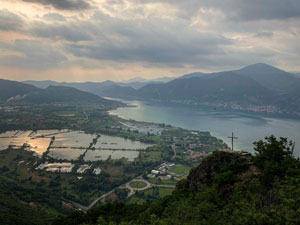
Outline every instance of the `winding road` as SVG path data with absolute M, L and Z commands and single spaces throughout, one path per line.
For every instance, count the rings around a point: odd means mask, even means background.
M 90 209 L 96 205 L 99 201 L 101 202 L 105 202 L 105 198 L 111 194 L 117 189 L 122 188 L 126 188 L 129 189 L 130 192 L 128 194 L 127 198 L 128 198 L 135 194 L 136 191 L 143 191 L 149 189 L 153 187 L 171 188 L 175 188 L 175 186 L 173 185 L 160 185 L 151 183 L 148 181 L 139 176 L 139 177 L 134 178 L 131 180 L 117 187 L 102 195 L 93 201 L 89 206 L 85 206 L 76 202 L 72 201 L 70 201 L 75 207 L 80 209 L 84 211 L 86 211 Z M 134 188 L 130 186 L 130 183 L 135 181 L 140 181 L 146 183 L 146 186 L 142 188 Z
M 129 189 L 129 192 L 127 198 L 128 198 L 135 194 L 136 191 L 143 191 L 149 189 L 153 187 L 171 188 L 175 188 L 175 185 L 160 185 L 151 183 L 140 176 L 137 176 L 131 180 L 117 187 L 102 195 L 93 201 L 89 206 L 85 206 L 75 202 L 71 201 L 70 201 L 75 207 L 80 209 L 86 211 L 90 209 L 96 205 L 99 201 L 104 202 L 105 202 L 105 198 L 111 194 L 117 189 L 121 188 L 125 188 Z M 146 186 L 142 188 L 134 188 L 130 186 L 130 183 L 136 181 L 141 181 L 147 184 L 146 185 Z M 174 155 L 172 156 L 172 160 L 175 160 L 176 156 L 176 149 L 175 145 L 172 145 L 172 148 L 174 152 Z M 172 173 L 172 175 L 176 176 L 177 175 Z

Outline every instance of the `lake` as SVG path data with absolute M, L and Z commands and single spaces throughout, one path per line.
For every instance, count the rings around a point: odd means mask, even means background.
M 228 111 L 220 110 L 201 106 L 193 107 L 178 105 L 136 101 L 123 101 L 126 103 L 137 107 L 125 107 L 110 111 L 110 114 L 119 116 L 125 119 L 133 119 L 139 121 L 162 123 L 193 130 L 208 131 L 214 136 L 220 138 L 229 145 L 232 145 L 228 137 L 233 132 L 238 139 L 235 144 L 235 149 L 245 150 L 250 152 L 254 152 L 253 147 L 253 142 L 262 139 L 266 136 L 273 134 L 278 137 L 286 137 L 296 142 L 295 153 L 296 157 L 300 157 L 300 120 L 267 117 L 249 113 Z

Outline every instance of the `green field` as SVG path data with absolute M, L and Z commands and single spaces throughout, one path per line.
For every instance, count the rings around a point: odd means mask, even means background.
M 151 188 L 144 191 L 139 192 L 128 199 L 127 203 L 131 204 L 138 203 L 136 204 L 141 204 L 145 202 L 147 200 L 153 200 L 165 197 L 166 196 L 171 195 L 171 194 L 174 190 L 174 188 L 164 188 L 161 187 L 157 188 Z
M 141 181 L 134 181 L 129 184 L 131 186 L 129 187 L 136 188 L 143 188 L 147 186 L 147 184 L 145 182 Z
M 159 190 L 159 197 L 162 198 L 168 195 L 172 195 L 170 194 L 175 190 L 172 188 L 160 188 L 162 187 L 158 188 Z M 151 194 L 149 195 L 153 194 L 153 189 L 149 189 L 145 191 L 146 196 L 148 194 Z
M 179 175 L 183 174 L 189 171 L 191 168 L 187 166 L 181 165 L 176 165 L 175 167 L 169 170 L 169 171 Z
M 188 173 L 180 177 L 180 179 L 186 179 L 187 178 L 189 174 Z
M 177 182 L 176 180 L 163 180 L 162 178 L 162 180 L 150 178 L 148 180 L 150 183 L 162 185 L 173 185 L 175 186 Z
M 139 158 L 142 162 L 146 163 L 151 162 L 156 162 L 161 160 L 161 152 L 157 151 L 152 151 L 154 152 L 145 152 L 141 153 Z
M 132 196 L 131 196 L 127 202 L 129 204 L 143 204 L 146 200 L 141 198 L 134 195 Z

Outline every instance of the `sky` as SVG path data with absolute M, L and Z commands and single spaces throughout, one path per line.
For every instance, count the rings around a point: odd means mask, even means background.
M 210 72 L 237 69 L 247 65 L 262 62 L 278 67 L 287 71 L 300 71 L 300 0 L 294 0 L 114 0 L 0 0 L 0 78 L 20 81 L 25 80 L 47 80 L 81 82 L 86 81 L 99 81 L 110 80 L 121 81 L 137 77 L 142 77 L 148 79 L 177 76 L 195 71 Z

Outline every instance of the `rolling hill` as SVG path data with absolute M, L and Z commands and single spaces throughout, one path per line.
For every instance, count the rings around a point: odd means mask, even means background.
M 25 84 L 19 82 L 1 79 L 0 80 L 0 101 L 6 100 L 12 97 L 18 96 L 18 95 L 22 96 L 26 94 L 31 92 L 38 91 L 39 89 L 31 85 Z
M 72 87 L 54 86 L 50 86 L 45 89 L 38 88 L 31 85 L 19 82 L 0 79 L 0 100 L 5 101 L 18 101 L 34 103 L 38 104 L 45 103 L 70 102 L 95 103 L 105 105 L 116 104 L 115 102 L 102 98 L 94 94 L 87 92 L 82 91 Z
M 187 100 L 195 102 L 217 102 L 232 101 L 240 103 L 245 103 L 260 104 L 271 99 L 273 95 L 273 92 L 265 88 L 255 81 L 245 77 L 240 76 L 232 72 L 223 72 L 209 79 L 202 77 L 194 77 L 186 79 L 177 79 L 166 84 L 154 85 L 148 85 L 138 90 L 138 95 L 148 99 L 175 100 Z
M 87 92 L 81 91 L 75 88 L 70 87 L 56 86 L 49 86 L 48 88 L 44 89 L 40 89 L 39 91 L 31 92 L 27 94 L 21 99 L 19 100 L 34 103 L 47 103 L 68 102 L 74 102 L 95 103 L 101 104 L 105 105 L 110 103 L 111 102 L 98 96 Z
M 293 74 L 284 71 L 274 67 L 261 63 L 257 63 L 259 64 L 250 65 L 243 68 L 239 70 L 233 71 L 234 72 L 239 75 L 241 75 L 252 79 L 258 82 L 265 87 L 270 89 L 279 93 L 285 93 L 289 92 L 290 87 L 296 82 L 297 82 L 298 78 L 294 77 Z

